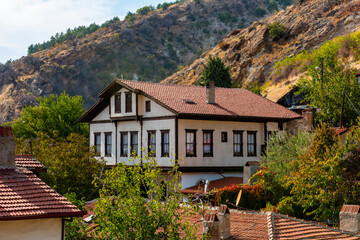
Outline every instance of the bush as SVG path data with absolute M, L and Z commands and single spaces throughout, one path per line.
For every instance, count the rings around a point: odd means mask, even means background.
M 259 7 L 256 7 L 255 12 L 255 16 L 258 17 L 263 17 L 266 13 L 267 12 L 263 9 Z
M 285 26 L 282 25 L 278 22 L 276 22 L 267 26 L 267 30 L 269 31 L 269 35 L 271 39 L 275 41 L 276 40 L 283 38 L 285 35 L 286 30 Z

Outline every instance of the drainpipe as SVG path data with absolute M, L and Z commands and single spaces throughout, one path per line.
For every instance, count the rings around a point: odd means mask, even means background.
M 117 136 L 118 131 L 117 122 L 114 122 L 115 126 L 115 165 L 119 164 L 118 163 L 118 134 Z

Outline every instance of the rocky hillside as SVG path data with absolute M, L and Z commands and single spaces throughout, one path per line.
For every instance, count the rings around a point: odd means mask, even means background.
M 97 93 L 116 77 L 148 81 L 159 81 L 192 62 L 203 52 L 209 50 L 232 30 L 240 27 L 247 26 L 264 15 L 272 13 L 274 9 L 281 8 L 293 0 L 205 0 L 195 1 L 191 0 L 173 5 L 166 9 L 159 9 L 143 14 L 137 14 L 126 20 L 113 22 L 110 26 L 100 29 L 81 39 L 70 39 L 52 48 L 35 53 L 8 64 L 0 66 L 0 124 L 18 116 L 23 106 L 36 104 L 36 97 L 60 93 L 64 90 L 71 95 L 80 95 L 84 97 L 86 107 L 91 106 L 97 99 Z
M 202 54 L 199 58 L 182 70 L 167 78 L 164 82 L 169 83 L 188 84 L 192 84 L 199 80 L 202 69 L 202 64 L 206 62 L 209 54 L 218 56 L 224 61 L 225 65 L 230 66 L 232 78 L 235 84 L 242 85 L 246 85 L 253 82 L 257 82 L 261 85 L 267 82 L 267 97 L 272 100 L 276 100 L 284 94 L 299 77 L 296 72 L 286 74 L 285 76 L 277 75 L 274 69 L 275 64 L 286 57 L 298 54 L 303 50 L 310 50 L 319 46 L 326 41 L 338 36 L 354 32 L 359 30 L 360 22 L 360 0 L 302 0 L 268 18 L 253 23 L 250 27 L 233 31 L 222 40 L 211 50 Z M 275 23 L 278 22 L 286 28 L 283 37 L 274 40 L 270 37 L 269 32 L 268 25 Z

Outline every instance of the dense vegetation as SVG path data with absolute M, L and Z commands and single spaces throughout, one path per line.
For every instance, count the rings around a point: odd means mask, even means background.
M 331 41 L 328 41 L 320 47 L 310 52 L 306 50 L 295 56 L 289 56 L 275 65 L 278 72 L 278 77 L 280 78 L 294 74 L 298 74 L 303 72 L 307 72 L 306 76 L 301 79 L 298 84 L 300 91 L 305 94 L 305 102 L 318 109 L 315 120 L 328 122 L 336 126 L 340 125 L 342 115 L 342 125 L 350 126 L 356 123 L 356 119 L 360 116 L 360 84 L 356 77 L 357 70 L 350 67 L 348 59 L 352 58 L 356 60 L 360 60 L 360 31 L 349 35 L 339 37 Z M 343 114 L 340 113 L 343 105 Z
M 213 58 L 210 54 L 207 63 L 203 65 L 203 69 L 200 80 L 200 85 L 206 86 L 210 81 L 215 83 L 215 86 L 220 87 L 230 88 L 232 84 L 232 83 L 229 71 L 230 67 L 225 67 L 225 65 L 220 58 L 216 56 L 214 57 Z

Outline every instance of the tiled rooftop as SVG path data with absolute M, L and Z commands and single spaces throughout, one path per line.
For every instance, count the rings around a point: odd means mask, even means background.
M 31 155 L 15 155 L 15 166 L 18 168 L 25 168 L 34 172 L 45 171 L 46 169 L 47 168 Z
M 23 169 L 0 169 L 0 220 L 6 220 L 23 219 L 47 217 L 62 217 L 81 216 L 85 214 L 72 204 L 64 197 L 60 195 L 43 182 L 30 171 Z
M 226 177 L 224 178 L 223 178 L 215 180 L 209 182 L 207 190 L 207 193 L 215 189 L 220 189 L 226 186 L 228 186 L 232 184 L 242 184 L 243 182 L 243 178 L 241 177 Z M 181 190 L 180 192 L 184 194 L 203 194 L 204 192 L 204 183 L 200 183 L 200 184 L 187 188 Z
M 280 118 L 290 119 L 300 117 L 299 115 L 275 103 L 249 91 L 244 89 L 224 88 L 216 88 L 215 93 L 215 104 L 208 104 L 206 101 L 206 88 L 198 86 L 188 86 L 165 84 L 156 83 L 140 82 L 125 80 L 117 80 L 117 82 L 131 88 L 131 89 L 140 91 L 150 96 L 179 113 L 188 114 L 202 114 L 211 115 L 232 116 L 255 117 Z M 188 99 L 196 104 L 189 104 L 184 101 L 184 99 Z

